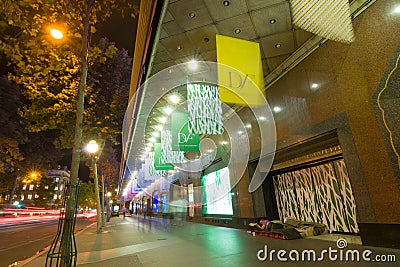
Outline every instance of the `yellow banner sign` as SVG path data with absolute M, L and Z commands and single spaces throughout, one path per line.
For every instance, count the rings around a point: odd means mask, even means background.
M 218 79 L 220 98 L 222 102 L 230 103 L 247 106 L 259 106 L 265 104 L 264 80 L 262 66 L 260 48 L 258 43 L 240 39 L 219 35 L 217 33 L 216 38 L 217 57 L 218 67 Z

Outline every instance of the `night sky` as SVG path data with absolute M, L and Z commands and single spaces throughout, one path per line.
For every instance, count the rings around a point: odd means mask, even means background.
M 119 49 L 124 48 L 128 50 L 131 57 L 133 56 L 134 44 L 136 36 L 137 20 L 138 18 L 134 19 L 129 16 L 125 16 L 124 18 L 119 14 L 114 14 L 109 18 L 108 18 L 106 22 L 100 23 L 97 27 L 97 31 L 93 37 L 94 41 L 98 40 L 99 38 L 106 37 L 111 41 L 116 43 L 116 45 Z

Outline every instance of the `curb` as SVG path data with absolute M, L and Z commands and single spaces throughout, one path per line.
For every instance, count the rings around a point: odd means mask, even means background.
M 50 244 L 50 245 L 40 250 L 34 254 L 34 255 L 27 259 L 10 264 L 8 267 L 19 266 L 23 266 L 37 258 L 41 256 L 46 252 L 48 251 L 52 244 Z M 89 228 L 93 225 L 97 223 L 98 222 L 93 222 L 81 230 L 76 233 L 75 236 L 77 236 L 88 229 Z

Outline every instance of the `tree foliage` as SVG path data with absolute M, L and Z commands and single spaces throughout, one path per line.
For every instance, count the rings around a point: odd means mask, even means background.
M 86 12 L 90 10 L 90 24 L 91 34 L 95 34 L 97 23 L 107 18 L 116 10 L 121 10 L 126 13 L 137 14 L 137 9 L 132 0 L 95 0 L 82 1 L 78 0 L 63 1 L 45 0 L 31 0 L 11 1 L 7 0 L 0 3 L 0 48 L 5 54 L 14 68 L 13 73 L 9 75 L 10 79 L 21 85 L 22 93 L 26 100 L 24 108 L 20 110 L 20 114 L 27 120 L 29 130 L 35 132 L 58 129 L 61 135 L 58 145 L 62 148 L 72 147 L 72 136 L 75 125 L 76 100 L 80 79 L 80 73 L 82 37 L 82 27 Z M 109 83 L 106 87 L 101 78 L 111 78 L 105 74 L 98 72 L 106 66 L 108 59 L 121 56 L 124 52 L 117 52 L 117 48 L 110 42 L 103 42 L 98 46 L 91 46 L 89 54 L 89 69 L 98 69 L 91 71 L 87 90 L 86 109 L 84 115 L 84 137 L 95 133 L 109 140 L 114 140 L 113 134 L 117 133 L 114 112 L 111 117 L 106 115 L 107 108 L 113 108 L 116 113 L 121 106 L 115 103 L 114 92 L 120 90 Z M 60 40 L 55 40 L 50 37 L 49 30 L 53 26 L 62 29 L 66 37 Z M 107 90 L 108 96 L 104 97 L 96 90 L 100 89 Z M 111 99 L 107 106 L 102 105 Z M 115 66 L 119 64 L 110 62 Z
M 35 189 L 34 205 L 42 207 L 49 208 L 49 204 L 51 201 L 58 201 L 58 198 L 57 200 L 53 200 L 53 197 L 55 193 L 54 189 L 56 185 L 56 184 L 53 179 L 54 178 L 50 178 L 42 177 L 35 187 L 36 191 Z
M 26 127 L 30 132 L 56 131 L 60 134 L 55 143 L 58 148 L 71 148 L 73 143 L 73 137 L 76 119 L 76 106 L 82 60 L 87 55 L 82 55 L 84 19 L 89 18 L 91 37 L 96 33 L 96 24 L 108 18 L 113 12 L 118 11 L 125 15 L 135 16 L 138 11 L 137 0 L 71 0 L 67 1 L 49 0 L 23 0 L 19 1 L 5 0 L 0 2 L 0 52 L 4 53 L 12 69 L 8 78 L 20 85 L 24 106 L 20 109 L 18 114 L 26 120 Z M 128 96 L 131 60 L 125 50 L 118 51 L 112 42 L 102 38 L 98 44 L 90 44 L 89 57 L 89 73 L 86 93 L 82 143 L 92 139 L 107 140 L 107 144 L 111 145 L 116 143 L 115 135 L 120 133 L 122 126 L 122 122 Z M 1 140 L 0 135 L 0 143 L 9 145 L 4 151 L 2 146 L 2 164 L 4 154 L 8 154 L 4 161 L 20 157 L 17 143 L 5 139 Z M 35 161 L 35 157 L 28 157 L 26 161 L 33 165 L 42 165 L 50 162 L 59 156 L 54 153 L 54 159 L 43 157 Z M 49 33 L 50 27 L 55 27 L 64 31 L 64 39 L 56 40 L 50 37 Z M 34 152 L 33 145 L 27 144 L 24 148 L 25 152 Z M 51 146 L 49 152 L 54 150 Z
M 82 183 L 80 187 L 79 197 L 78 201 L 78 205 L 82 208 L 90 207 L 93 208 L 96 206 L 96 200 L 94 184 L 89 181 L 90 182 L 84 183 Z
M 19 92 L 18 87 L 10 82 L 4 77 L 0 77 L 0 152 L 0 176 L 4 174 L 8 174 L 17 164 L 23 158 L 19 150 L 19 144 L 25 140 L 22 132 L 22 128 L 20 124 L 20 119 L 17 114 L 19 103 Z
M 103 152 L 101 158 L 101 162 L 100 166 L 101 170 L 101 174 L 103 175 L 106 186 L 106 190 L 110 192 L 113 192 L 116 187 L 118 183 L 119 165 L 117 160 L 116 159 L 116 150 L 111 147 L 107 147 Z

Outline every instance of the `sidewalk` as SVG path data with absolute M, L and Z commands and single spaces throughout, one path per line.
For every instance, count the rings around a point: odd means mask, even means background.
M 268 253 L 282 249 L 287 251 L 312 249 L 318 251 L 330 247 L 337 249 L 335 236 L 329 234 L 323 238 L 332 240 L 330 241 L 313 238 L 309 239 L 287 240 L 281 240 L 264 237 L 254 237 L 242 230 L 200 224 L 188 223 L 182 227 L 170 227 L 166 220 L 158 218 L 145 219 L 133 216 L 124 218 L 121 216 L 112 218 L 105 228 L 103 234 L 96 234 L 96 225 L 94 224 L 76 235 L 78 251 L 77 266 L 84 267 L 95 267 L 100 266 L 104 267 L 149 266 L 175 267 L 184 266 L 196 267 L 211 266 L 241 266 L 336 266 L 346 264 L 346 266 L 386 266 L 391 267 L 397 266 L 400 259 L 400 250 L 395 250 L 380 248 L 369 248 L 374 254 L 395 255 L 397 262 L 388 262 L 382 263 L 361 261 L 357 262 L 342 262 L 329 260 L 327 256 L 320 262 L 298 262 L 290 261 L 286 262 L 278 261 L 275 252 L 273 262 L 261 261 L 256 257 L 258 252 L 268 246 Z M 46 252 L 28 260 L 20 266 L 29 267 L 45 267 Z M 360 245 L 351 244 L 351 237 L 345 238 L 350 245 L 345 249 L 356 249 L 361 251 L 368 248 Z

